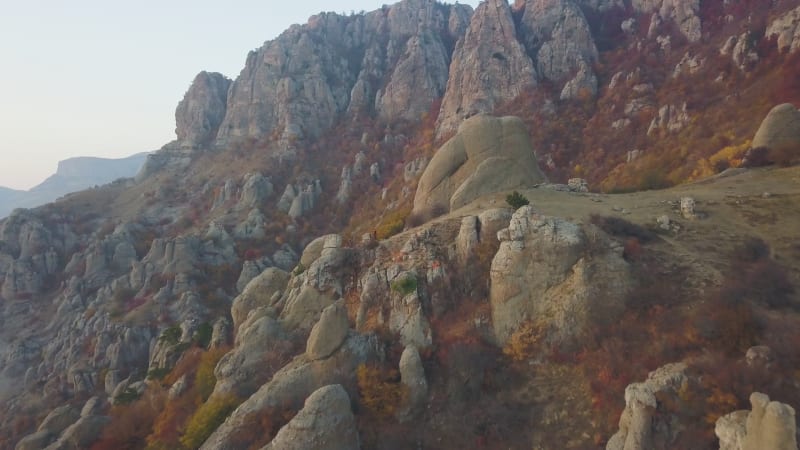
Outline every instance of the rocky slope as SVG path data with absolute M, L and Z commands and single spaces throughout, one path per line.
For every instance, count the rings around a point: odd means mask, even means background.
M 485 1 L 476 9 L 424 0 L 408 0 L 360 15 L 319 14 L 249 54 L 242 74 L 232 81 L 212 72 L 198 74 L 176 111 L 177 139 L 149 157 L 136 179 L 74 194 L 42 208 L 16 211 L 0 223 L 0 446 L 11 448 L 626 448 L 792 448 L 797 394 L 797 286 L 800 257 L 796 243 L 799 168 L 736 168 L 705 178 L 731 165 L 791 164 L 800 155 L 795 104 L 794 89 L 778 77 L 793 67 L 794 11 L 783 1 L 757 11 L 747 2 L 713 5 L 689 0 L 634 1 L 586 0 Z M 671 175 L 703 180 L 666 189 L 614 194 L 597 192 L 598 180 Z M 677 150 L 685 162 L 675 170 L 658 150 L 686 138 L 703 147 Z M 737 113 L 741 101 L 728 90 L 743 86 L 747 102 L 765 94 L 753 111 Z M 745 23 L 766 38 L 741 38 Z M 722 11 L 731 16 L 730 23 L 711 20 Z M 691 86 L 713 98 L 702 104 Z M 668 97 L 677 88 L 687 100 Z M 718 122 L 717 107 L 729 114 Z

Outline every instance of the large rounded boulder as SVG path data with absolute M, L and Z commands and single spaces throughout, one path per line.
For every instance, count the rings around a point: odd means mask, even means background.
M 791 104 L 787 103 L 774 107 L 763 120 L 752 142 L 752 148 L 767 148 L 773 157 L 779 157 L 781 161 L 790 161 L 800 158 L 800 111 Z
M 437 212 L 445 212 L 457 209 L 486 194 L 530 186 L 543 182 L 545 178 L 540 170 L 524 123 L 517 117 L 495 117 L 487 115 L 477 115 L 464 122 L 455 136 L 448 141 L 437 151 L 420 179 L 414 201 L 413 213 L 425 216 Z

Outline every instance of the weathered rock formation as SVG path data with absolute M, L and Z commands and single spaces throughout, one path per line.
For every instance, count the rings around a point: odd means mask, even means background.
M 215 139 L 219 127 L 225 117 L 228 92 L 231 80 L 218 73 L 201 72 L 195 78 L 183 99 L 178 105 L 175 113 L 177 126 L 176 132 L 180 145 L 186 147 L 204 146 L 210 143 Z
M 498 343 L 503 344 L 526 320 L 541 327 L 547 339 L 554 342 L 568 342 L 580 336 L 590 323 L 603 323 L 614 319 L 624 309 L 624 298 L 630 282 L 629 266 L 622 258 L 622 249 L 596 228 L 577 224 L 558 218 L 541 216 L 530 206 L 523 206 L 514 213 L 508 228 L 498 232 L 500 247 L 491 264 L 491 301 L 494 332 Z
M 511 13 L 511 9 L 506 0 L 488 0 L 480 4 L 474 14 L 464 37 L 458 42 L 452 60 L 447 90 L 443 99 L 437 124 L 437 136 L 444 137 L 455 131 L 463 120 L 479 113 L 492 113 L 496 106 L 513 99 L 526 90 L 537 85 L 537 75 L 532 61 L 517 38 L 517 31 Z
M 281 428 L 271 443 L 266 446 L 261 450 L 360 450 L 360 443 L 355 418 L 351 410 L 350 399 L 344 388 L 340 385 L 330 385 L 318 389 L 307 398 L 304 406 L 288 424 Z
M 458 208 L 485 194 L 529 186 L 544 181 L 544 176 L 540 171 L 523 122 L 515 117 L 498 118 L 485 115 L 478 115 L 464 122 L 459 128 L 459 132 L 438 150 L 420 178 L 414 201 L 413 213 L 426 214 L 435 211 L 450 211 Z
M 629 385 L 625 391 L 625 400 L 626 406 L 620 418 L 619 431 L 607 442 L 606 450 L 642 450 L 660 448 L 672 448 L 677 430 L 670 425 L 674 419 L 672 414 L 665 411 L 666 407 L 660 399 L 678 397 L 678 391 L 689 381 L 686 372 L 687 366 L 683 363 L 666 365 L 650 373 L 646 381 Z
M 798 449 L 796 430 L 795 411 L 791 406 L 775 401 L 770 401 L 769 397 L 764 394 L 756 392 L 749 397 L 752 407 L 751 411 L 742 410 L 731 413 L 720 418 L 716 422 L 715 433 L 720 441 L 720 450 L 794 450 Z

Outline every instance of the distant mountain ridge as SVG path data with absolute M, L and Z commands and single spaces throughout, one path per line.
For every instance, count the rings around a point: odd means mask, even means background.
M 12 189 L 0 186 L 0 217 L 5 217 L 16 208 L 32 208 L 55 200 L 61 196 L 97 185 L 102 185 L 120 178 L 133 177 L 142 166 L 147 156 L 148 152 L 142 152 L 128 157 L 115 159 L 94 157 L 77 157 L 59 161 L 56 173 L 50 176 L 41 183 L 26 191 Z

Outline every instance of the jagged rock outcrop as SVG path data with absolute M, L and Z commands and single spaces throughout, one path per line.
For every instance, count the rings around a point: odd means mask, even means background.
M 576 70 L 580 76 L 573 80 L 573 85 L 578 84 L 580 79 L 587 87 L 592 84 L 590 80 L 594 79 L 592 93 L 596 93 L 597 82 L 590 68 L 598 60 L 598 53 L 587 21 L 581 9 L 572 0 L 526 0 L 520 26 L 520 33 L 528 53 L 536 62 L 537 73 L 543 78 L 553 81 L 561 81 Z
M 756 40 L 749 31 L 737 36 L 735 35 L 728 38 L 720 49 L 720 54 L 724 56 L 730 56 L 735 64 L 743 71 L 749 70 L 753 65 L 759 61 L 758 53 L 755 45 Z
M 598 88 L 598 82 L 596 77 L 591 70 L 586 64 L 581 64 L 580 68 L 574 78 L 568 81 L 564 86 L 560 95 L 560 100 L 581 99 L 590 99 L 596 96 Z
M 237 224 L 233 231 L 233 235 L 237 238 L 242 239 L 248 239 L 257 240 L 262 239 L 265 237 L 267 221 L 265 216 L 257 209 L 252 209 L 248 215 L 247 219 Z
M 687 107 L 685 101 L 681 107 L 673 105 L 666 105 L 660 108 L 656 117 L 654 117 L 650 124 L 647 132 L 648 136 L 652 136 L 662 130 L 669 132 L 675 132 L 680 130 L 688 124 L 690 119 L 686 109 Z
M 350 399 L 344 388 L 340 385 L 330 385 L 318 389 L 307 398 L 303 407 L 288 424 L 281 428 L 271 443 L 266 446 L 261 450 L 360 450 L 360 443 L 355 418 L 351 410 Z
M 651 20 L 651 27 L 660 21 L 673 21 L 684 36 L 691 42 L 696 42 L 700 40 L 702 36 L 702 31 L 701 22 L 699 14 L 700 8 L 700 0 L 632 0 L 631 5 L 635 11 L 642 13 L 647 13 L 654 12 L 654 17 L 658 20 Z
M 679 390 L 689 381 L 686 373 L 687 367 L 685 363 L 675 363 L 666 365 L 650 373 L 646 381 L 629 385 L 625 391 L 625 400 L 626 406 L 620 418 L 619 431 L 610 438 L 606 446 L 606 450 L 644 450 L 658 448 L 671 448 L 675 438 L 675 433 L 680 431 L 671 425 L 674 420 L 673 414 L 666 411 L 667 406 L 662 403 L 664 398 L 677 398 Z
M 464 36 L 458 43 L 452 58 L 447 89 L 442 102 L 437 123 L 437 135 L 440 139 L 456 131 L 463 120 L 479 113 L 492 113 L 496 107 L 515 98 L 526 90 L 535 87 L 538 77 L 532 61 L 517 38 L 517 31 L 511 13 L 511 9 L 506 0 L 488 0 L 478 5 Z
M 569 342 L 579 337 L 591 323 L 601 323 L 614 320 L 624 307 L 624 298 L 631 282 L 628 264 L 623 260 L 621 247 L 611 241 L 598 229 L 569 222 L 563 219 L 538 215 L 530 205 L 519 208 L 513 215 L 508 228 L 498 232 L 500 247 L 491 264 L 491 291 L 490 296 L 494 331 L 497 342 L 502 344 L 527 320 L 542 328 L 546 338 L 554 342 Z
M 235 450 L 250 443 L 237 441 L 237 432 L 251 420 L 258 419 L 264 414 L 277 408 L 297 407 L 317 389 L 332 384 L 341 384 L 351 395 L 355 393 L 356 370 L 359 365 L 373 361 L 381 354 L 377 339 L 372 336 L 367 336 L 351 333 L 339 349 L 326 359 L 311 361 L 304 355 L 297 357 L 279 371 L 255 393 L 242 403 L 206 441 L 200 449 L 207 450 Z
M 777 18 L 768 26 L 765 32 L 765 37 L 777 37 L 777 45 L 780 52 L 793 52 L 800 48 L 800 6 Z
M 776 153 L 787 155 L 791 154 L 800 156 L 800 111 L 791 104 L 786 103 L 774 107 L 768 114 L 762 122 L 753 139 L 752 146 L 754 148 L 764 147 Z
M 399 3 L 363 15 L 343 16 L 332 13 L 324 13 L 311 17 L 305 25 L 292 27 L 275 39 L 249 54 L 243 71 L 230 88 L 226 116 L 220 128 L 218 142 L 222 144 L 242 138 L 274 135 L 279 137 L 280 150 L 290 151 L 298 139 L 317 137 L 330 128 L 343 113 L 376 112 L 379 117 L 389 120 L 407 119 L 416 121 L 444 91 L 447 80 L 450 48 L 462 33 L 471 11 L 467 5 L 442 5 L 430 0 L 404 0 Z M 387 39 L 374 39 L 379 33 Z
M 420 179 L 414 201 L 413 214 L 428 214 L 437 210 L 452 211 L 485 194 L 532 185 L 544 181 L 544 176 L 539 169 L 524 123 L 516 117 L 497 118 L 486 115 L 478 115 L 468 120 L 461 125 L 457 134 L 441 147 L 435 154 Z
M 715 432 L 720 441 L 720 450 L 794 450 L 798 449 L 795 416 L 795 411 L 791 406 L 775 401 L 771 401 L 767 395 L 756 392 L 750 396 L 752 411 L 737 411 L 719 418 L 716 423 Z
M 260 207 L 265 200 L 272 194 L 273 190 L 272 184 L 268 178 L 259 173 L 253 173 L 245 176 L 245 182 L 242 188 L 239 200 L 237 204 L 237 209 L 244 210 L 256 208 Z
M 203 71 L 197 75 L 183 99 L 178 105 L 176 111 L 176 132 L 180 145 L 184 147 L 193 147 L 204 146 L 212 142 L 216 137 L 219 127 L 225 117 L 228 91 L 232 81 L 219 73 L 211 73 Z

